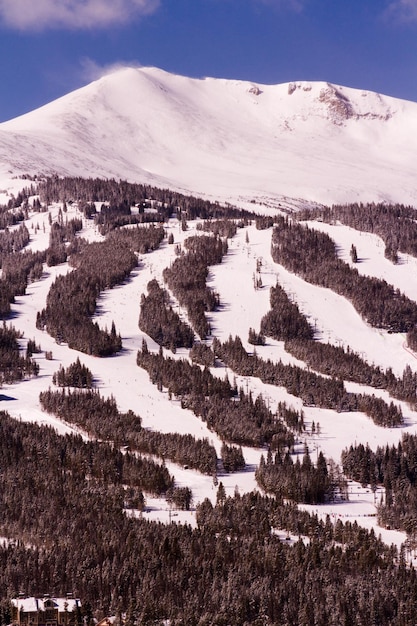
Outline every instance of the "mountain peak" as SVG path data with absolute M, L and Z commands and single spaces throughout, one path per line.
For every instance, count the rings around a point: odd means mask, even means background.
M 15 174 L 26 173 L 111 177 L 169 187 L 227 201 L 242 203 L 252 201 L 276 204 L 287 196 L 327 204 L 353 201 L 387 201 L 417 204 L 415 183 L 417 152 L 417 120 L 417 104 L 329 83 L 304 81 L 273 85 L 213 78 L 198 79 L 172 74 L 155 67 L 124 67 L 35 111 L 0 125 L 0 159 L 4 169 Z

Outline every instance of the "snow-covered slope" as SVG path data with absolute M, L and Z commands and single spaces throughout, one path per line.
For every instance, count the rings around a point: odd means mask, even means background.
M 199 80 L 170 74 L 155 68 L 123 68 L 35 111 L 0 125 L 0 178 L 21 173 L 56 173 L 66 175 L 113 177 L 165 186 L 230 201 L 285 202 L 285 197 L 323 203 L 358 201 L 390 201 L 417 204 L 417 104 L 388 97 L 322 82 L 269 85 L 210 78 Z
M 68 263 L 46 268 L 41 280 L 29 284 L 25 295 L 17 296 L 12 306 L 12 325 L 24 334 L 20 344 L 24 354 L 28 340 L 33 339 L 43 350 L 34 356 L 40 367 L 39 377 L 3 385 L 0 395 L 0 407 L 16 419 L 51 425 L 62 433 L 79 430 L 43 411 L 39 401 L 39 393 L 53 387 L 52 376 L 61 366 L 66 368 L 78 359 L 91 370 L 98 390 L 103 397 L 114 397 L 121 412 L 130 410 L 141 416 L 144 428 L 167 433 L 191 434 L 198 439 L 207 438 L 220 456 L 222 440 L 192 411 L 181 406 L 181 401 L 152 383 L 147 372 L 136 365 L 136 356 L 144 338 L 152 351 L 159 351 L 158 345 L 138 328 L 141 295 L 146 293 L 149 281 L 156 279 L 163 285 L 163 272 L 176 258 L 175 246 L 169 245 L 166 238 L 158 250 L 141 256 L 139 266 L 132 273 L 129 280 L 99 295 L 95 319 L 101 328 L 110 328 L 113 320 L 122 337 L 123 350 L 110 358 L 98 358 L 75 351 L 63 343 L 58 343 L 45 331 L 36 327 L 37 312 L 44 308 L 49 290 L 56 277 L 69 271 Z M 239 335 L 246 349 L 251 353 L 254 347 L 247 342 L 249 328 L 259 329 L 261 317 L 270 309 L 270 287 L 279 282 L 308 318 L 314 322 L 318 339 L 336 345 L 348 346 L 368 361 L 386 370 L 390 366 L 399 377 L 406 366 L 417 372 L 417 356 L 406 348 L 403 336 L 370 327 L 344 298 L 327 289 L 309 284 L 273 262 L 270 252 L 271 230 L 258 230 L 253 223 L 240 229 L 228 243 L 228 252 L 221 263 L 210 268 L 209 285 L 219 295 L 221 306 L 209 315 L 213 336 L 225 342 L 230 336 Z M 342 450 L 356 443 L 368 444 L 374 451 L 378 446 L 397 445 L 404 433 L 417 434 L 417 412 L 392 398 L 383 390 L 346 383 L 346 388 L 352 391 L 377 395 L 402 406 L 405 425 L 397 428 L 382 428 L 361 412 L 344 412 L 303 405 L 300 399 L 292 395 L 284 388 L 261 382 L 258 378 L 236 375 L 229 369 L 219 365 L 212 371 L 221 378 L 227 376 L 256 399 L 260 393 L 275 413 L 279 402 L 303 411 L 306 427 L 296 447 L 299 454 L 307 444 L 314 462 L 320 450 L 339 465 Z M 417 259 L 400 253 L 400 262 L 394 265 L 384 257 L 384 248 L 376 235 L 355 231 L 345 226 L 320 224 L 320 228 L 328 232 L 337 243 L 340 258 L 349 263 L 351 244 L 355 244 L 361 259 L 358 269 L 365 274 L 384 279 L 414 298 L 417 291 Z M 382 490 L 378 490 L 376 501 L 370 489 L 350 482 L 350 499 L 307 508 L 324 517 L 329 513 L 333 520 L 355 521 L 367 527 L 376 526 L 375 503 L 379 503 Z M 189 487 L 194 495 L 192 511 L 175 512 L 175 520 L 196 525 L 195 506 L 207 497 L 214 503 L 217 491 L 213 478 L 166 460 L 166 465 L 179 487 Z M 256 489 L 255 470 L 265 449 L 243 446 L 246 470 L 230 473 L 220 472 L 218 476 L 230 496 L 237 488 L 241 494 Z M 51 224 L 57 221 L 62 204 L 52 204 L 47 212 L 32 212 L 25 222 L 30 234 L 30 250 L 44 250 L 48 245 Z M 268 338 L 266 346 L 256 346 L 257 355 L 265 359 L 294 363 L 294 358 L 285 351 L 283 343 Z M 164 225 L 177 244 L 183 245 L 184 239 L 201 233 L 197 221 L 188 221 L 188 231 L 182 230 L 176 217 Z M 145 517 L 168 522 L 170 514 L 166 500 L 155 500 L 146 492 L 147 509 Z M 400 545 L 406 538 L 404 533 L 375 527 L 386 542 Z M 94 222 L 83 218 L 82 237 L 92 242 L 99 238 Z M 256 267 L 260 267 L 262 288 L 254 290 L 253 277 Z M 69 206 L 65 217 L 79 219 L 81 215 L 74 204 Z M 173 307 L 187 320 L 186 311 L 172 298 Z M 188 350 L 181 348 L 176 351 L 176 357 L 188 358 Z M 313 433 L 312 422 L 321 428 Z M 164 350 L 165 356 L 174 356 L 170 351 Z M 46 358 L 47 351 L 53 356 L 52 360 Z

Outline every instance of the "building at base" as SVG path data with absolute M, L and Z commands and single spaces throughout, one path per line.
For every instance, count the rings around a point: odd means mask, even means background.
M 81 613 L 81 603 L 79 599 L 75 599 L 71 597 L 61 598 L 57 598 L 49 596 L 45 596 L 41 598 L 35 597 L 19 597 L 11 600 L 12 610 L 12 626 L 81 626 L 82 622 Z

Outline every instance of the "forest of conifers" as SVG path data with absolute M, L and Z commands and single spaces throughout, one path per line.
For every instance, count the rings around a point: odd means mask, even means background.
M 56 278 L 36 319 L 36 327 L 81 353 L 106 359 L 124 348 L 116 320 L 104 331 L 93 319 L 100 293 L 124 282 L 138 263 L 138 254 L 150 254 L 165 242 L 165 222 L 174 216 L 185 233 L 189 221 L 199 219 L 199 234 L 186 238 L 173 263 L 163 271 L 163 281 L 150 280 L 139 304 L 138 327 L 161 348 L 152 351 L 145 340 L 136 356 L 136 366 L 145 370 L 158 391 L 164 390 L 205 423 L 223 442 L 220 457 L 207 439 L 147 429 L 134 411 L 121 412 L 114 397 L 104 398 L 95 387 L 94 374 L 77 359 L 67 368 L 58 366 L 50 388 L 39 395 L 42 409 L 87 435 L 60 435 L 50 427 L 16 421 L 4 409 L 0 415 L 0 536 L 6 538 L 0 546 L 0 622 L 10 623 L 10 599 L 19 593 L 64 595 L 70 590 L 82 599 L 84 622 L 106 615 L 124 615 L 126 625 L 335 625 L 405 625 L 417 623 L 417 578 L 404 553 L 354 523 L 323 520 L 298 508 L 297 503 L 319 504 L 348 498 L 347 478 L 373 489 L 383 485 L 387 497 L 378 506 L 378 523 L 407 532 L 410 546 L 417 542 L 417 437 L 408 433 L 398 445 L 372 450 L 364 441 L 343 451 L 340 466 L 321 452 L 313 460 L 307 447 L 295 456 L 295 442 L 305 430 L 304 413 L 281 403 L 275 413 L 261 395 L 256 396 L 232 380 L 234 373 L 284 388 L 307 405 L 344 412 L 360 411 L 381 427 L 400 427 L 404 422 L 399 400 L 416 409 L 417 375 L 408 366 L 400 377 L 369 362 L 351 350 L 317 341 L 314 328 L 278 282 L 270 291 L 270 308 L 257 328 L 248 329 L 250 345 L 263 345 L 267 337 L 284 342 L 285 350 L 305 366 L 288 365 L 247 352 L 238 335 L 222 342 L 214 336 L 207 313 L 221 306 L 219 295 L 207 284 L 211 266 L 221 264 L 238 229 L 253 221 L 259 229 L 270 229 L 272 260 L 311 283 L 326 286 L 349 300 L 368 325 L 394 333 L 405 332 L 410 349 L 417 348 L 417 304 L 384 281 L 360 275 L 355 268 L 340 260 L 332 238 L 314 229 L 314 220 L 337 220 L 363 231 L 376 233 L 385 240 L 387 258 L 397 263 L 399 251 L 417 255 L 414 213 L 410 207 L 355 205 L 270 218 L 167 190 L 121 182 L 52 177 L 37 181 L 0 209 L 0 315 L 0 379 L 3 385 L 40 374 L 33 356 L 43 348 L 29 341 L 25 354 L 19 347 L 20 336 L 13 324 L 10 305 L 48 268 L 68 261 L 71 271 Z M 196 528 L 176 523 L 162 524 L 143 519 L 147 494 L 165 498 L 175 508 L 187 510 L 194 505 L 192 490 L 178 486 L 166 466 L 165 459 L 212 477 L 216 488 L 216 503 L 206 499 L 196 505 Z M 220 476 L 246 468 L 242 445 L 264 450 L 255 475 L 259 490 L 226 495 Z M 47 212 L 51 202 L 63 206 L 51 228 L 48 248 L 40 253 L 25 250 L 30 238 L 25 222 L 30 212 Z M 347 381 L 388 392 L 389 402 L 372 393 L 348 392 Z M 85 219 L 94 222 L 103 239 L 92 243 L 81 236 Z M 66 220 L 66 206 L 76 202 L 82 217 Z M 174 300 L 188 313 L 186 323 L 173 308 Z M 221 378 L 214 370 L 226 365 L 233 376 Z M 177 349 L 187 348 L 188 358 L 178 358 Z

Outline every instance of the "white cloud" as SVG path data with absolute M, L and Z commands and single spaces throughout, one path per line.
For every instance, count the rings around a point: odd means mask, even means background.
M 417 0 L 393 0 L 389 5 L 385 13 L 385 16 L 391 18 L 404 22 L 417 22 Z
M 0 20 L 8 26 L 20 30 L 41 30 L 53 28 L 67 28 L 80 29 L 103 28 L 116 24 L 124 23 L 133 17 L 152 13 L 159 5 L 160 0 L 0 0 Z

